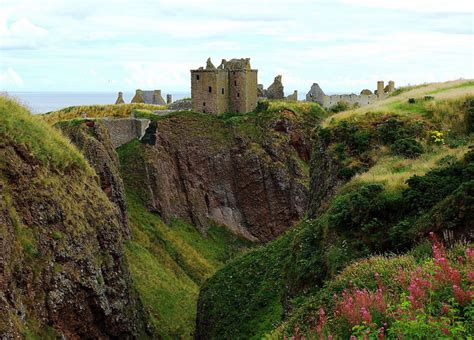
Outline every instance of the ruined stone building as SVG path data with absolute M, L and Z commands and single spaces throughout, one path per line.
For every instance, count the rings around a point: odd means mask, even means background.
M 368 89 L 362 90 L 360 94 L 326 95 L 317 83 L 313 83 L 312 87 L 306 96 L 306 101 L 310 101 L 317 102 L 326 109 L 340 102 L 344 102 L 350 105 L 355 105 L 364 106 L 385 98 L 396 89 L 394 81 L 389 81 L 388 85 L 384 87 L 384 81 L 377 81 L 377 89 L 373 92 Z
M 132 98 L 131 103 L 140 103 L 151 104 L 162 105 L 166 105 L 165 101 L 161 95 L 161 90 L 145 91 L 138 89 L 137 89 L 134 97 Z
M 284 100 L 282 99 L 297 101 L 297 92 L 296 90 L 290 95 L 286 97 L 284 95 L 284 87 L 282 83 L 282 75 L 277 75 L 274 79 L 273 83 L 265 90 L 263 84 L 258 84 L 257 91 L 257 95 L 259 99 L 265 99 Z
M 240 59 L 233 59 L 227 62 L 224 58 L 218 67 L 214 66 L 209 58 L 206 63 L 206 67 L 201 67 L 196 70 L 191 70 L 191 87 L 192 107 L 193 111 L 216 114 L 228 112 L 244 113 L 253 111 L 256 107 L 257 101 L 257 70 L 251 69 L 250 62 L 250 58 Z
M 148 104 L 163 105 L 167 105 L 161 94 L 161 90 L 157 90 L 145 91 L 137 89 L 135 94 L 130 103 L 141 103 Z M 122 92 L 118 92 L 118 97 L 115 104 L 124 104 L 123 94 Z M 167 95 L 167 101 L 172 101 L 171 95 Z

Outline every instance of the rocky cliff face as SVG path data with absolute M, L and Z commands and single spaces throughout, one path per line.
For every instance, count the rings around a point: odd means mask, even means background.
M 81 152 L 99 177 L 100 186 L 109 199 L 117 208 L 119 212 L 121 228 L 125 238 L 129 238 L 130 234 L 127 223 L 127 209 L 124 185 L 120 173 L 120 166 L 117 154 L 111 141 L 108 129 L 99 121 L 81 121 L 74 124 L 66 122 L 57 124 L 56 127 L 60 128 L 63 133 Z
M 123 223 L 123 215 L 108 199 L 98 184 L 95 174 L 78 153 L 57 132 L 43 124 L 38 124 L 16 104 L 2 99 L 0 126 L 0 166 L 0 338 L 28 337 L 107 338 L 111 337 L 128 338 L 137 337 L 142 330 L 140 307 L 131 288 L 129 274 L 124 263 L 123 242 L 126 227 Z
M 308 197 L 307 183 L 308 179 L 306 164 L 309 158 L 311 144 L 309 139 L 290 111 L 287 115 L 265 123 L 266 131 L 262 136 L 260 129 L 251 123 L 245 123 L 245 129 L 240 125 L 227 124 L 218 118 L 182 114 L 158 120 L 151 132 L 150 145 L 142 146 L 142 159 L 136 162 L 137 171 L 144 180 L 144 192 L 148 193 L 145 199 L 150 209 L 159 213 L 167 220 L 177 217 L 184 218 L 202 230 L 215 223 L 221 224 L 250 240 L 257 241 L 267 241 L 275 238 L 303 217 L 306 208 Z M 247 127 L 255 131 L 244 131 Z

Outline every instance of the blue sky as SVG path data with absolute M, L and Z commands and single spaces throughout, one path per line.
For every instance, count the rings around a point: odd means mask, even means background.
M 222 58 L 251 57 L 252 67 L 259 69 L 259 82 L 268 87 L 276 74 L 282 74 L 286 94 L 296 89 L 303 95 L 315 81 L 328 93 L 357 92 L 364 88 L 374 89 L 376 81 L 394 79 L 397 85 L 402 85 L 474 77 L 474 1 L 470 0 L 339 0 L 327 1 L 305 0 L 242 0 L 233 2 L 208 0 L 195 1 L 183 0 L 166 1 L 80 0 L 0 0 L 0 89 L 6 91 L 131 91 L 137 88 L 148 89 L 160 88 L 165 92 L 190 92 L 189 70 L 204 65 L 207 57 L 211 57 L 216 65 Z

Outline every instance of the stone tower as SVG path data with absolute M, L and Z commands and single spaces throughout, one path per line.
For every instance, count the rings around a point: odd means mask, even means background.
M 192 105 L 193 111 L 217 114 L 228 112 L 246 113 L 255 109 L 257 102 L 257 70 L 251 69 L 249 58 L 241 59 L 233 59 L 229 61 L 223 60 L 219 66 L 215 67 L 209 57 L 206 63 L 206 68 L 201 67 L 196 70 L 191 70 L 191 89 Z
M 123 94 L 122 92 L 118 92 L 118 96 L 116 101 L 115 104 L 122 104 L 124 103 Z
M 379 97 L 384 95 L 384 81 L 377 81 L 377 94 Z
M 388 92 L 391 93 L 395 90 L 395 85 L 394 81 L 390 80 L 388 83 L 389 89 L 388 87 Z

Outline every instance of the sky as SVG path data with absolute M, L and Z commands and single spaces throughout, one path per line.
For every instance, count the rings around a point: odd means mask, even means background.
M 163 93 L 190 92 L 190 70 L 204 65 L 209 56 L 217 66 L 222 59 L 250 57 L 253 68 L 258 69 L 259 82 L 268 87 L 276 75 L 282 74 L 286 94 L 298 89 L 303 96 L 316 81 L 326 93 L 357 93 L 364 88 L 375 89 L 377 80 L 395 80 L 396 86 L 474 77 L 474 1 L 470 0 L 278 0 L 200 1 L 180 0 L 167 1 L 153 0 L 0 0 L 0 91 L 132 91 L 136 89 L 162 89 Z

